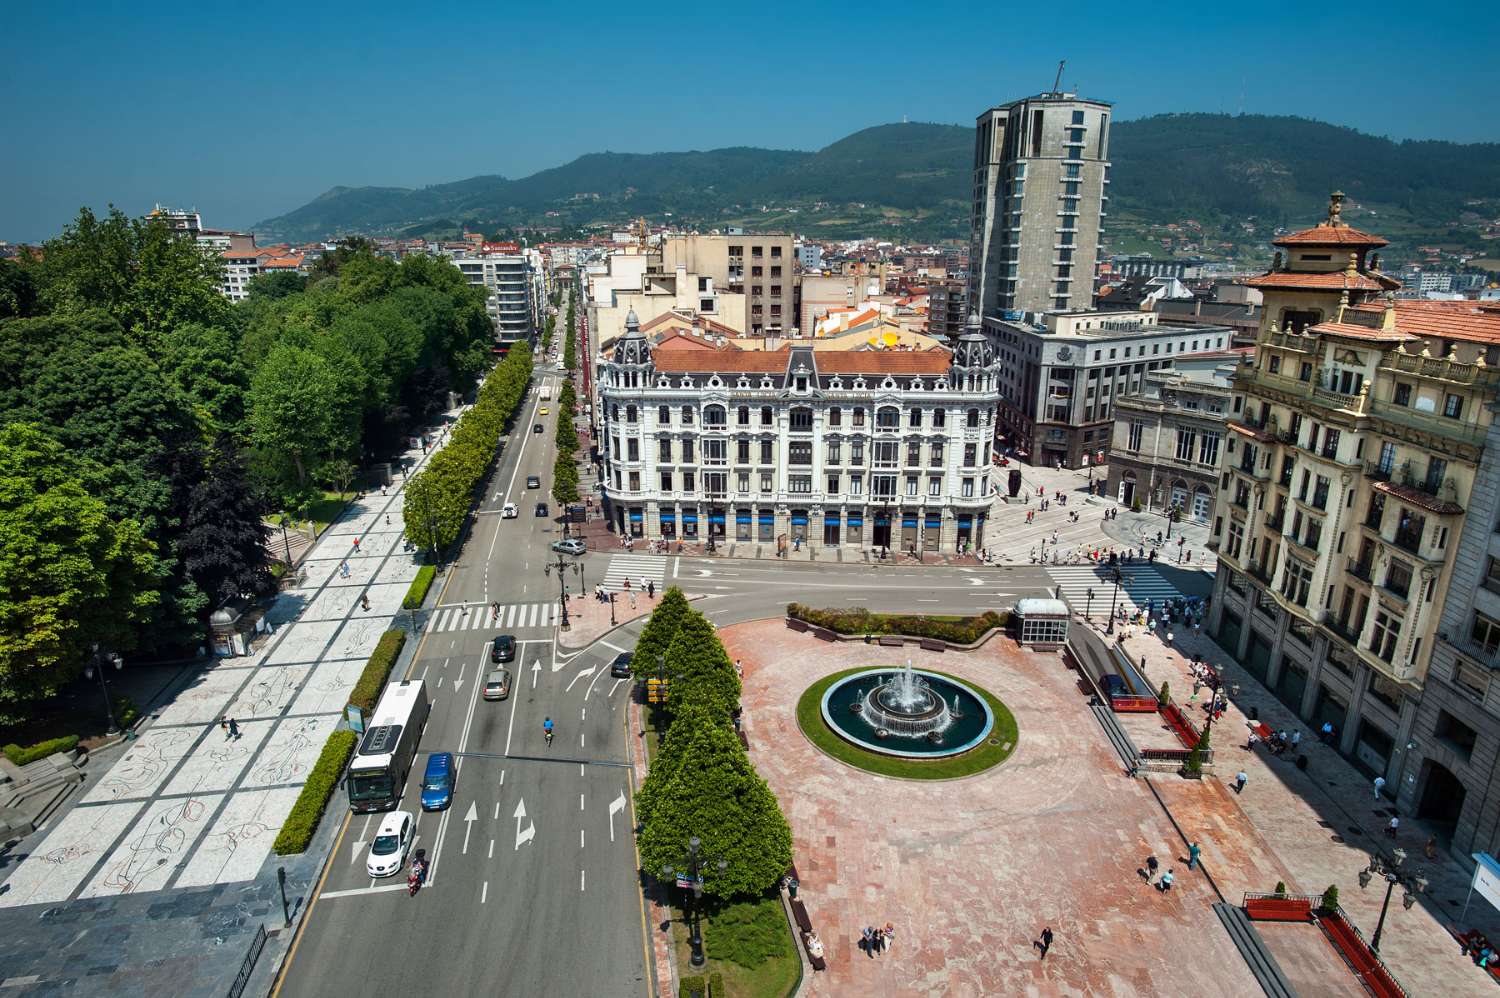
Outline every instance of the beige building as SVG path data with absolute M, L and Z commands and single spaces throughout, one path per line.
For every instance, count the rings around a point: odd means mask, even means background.
M 688 272 L 680 266 L 673 272 L 665 272 L 652 263 L 640 275 L 640 289 L 610 288 L 610 298 L 596 299 L 593 318 L 599 349 L 607 350 L 624 331 L 626 318 L 632 311 L 644 328 L 660 316 L 670 313 L 689 318 L 696 317 L 708 323 L 732 330 L 734 335 L 745 334 L 746 296 L 742 293 L 731 293 L 721 290 L 712 277 Z
M 794 241 L 791 234 L 774 234 L 734 235 L 668 234 L 663 241 L 663 267 L 668 273 L 682 267 L 689 273 L 712 279 L 717 286 L 731 293 L 745 294 L 747 301 L 747 332 L 753 336 L 788 333 L 795 322 L 796 283 Z
M 1325 222 L 1280 238 L 1272 270 L 1245 283 L 1263 292 L 1264 306 L 1254 361 L 1237 369 L 1213 533 L 1219 561 L 1209 625 L 1222 645 L 1315 731 L 1326 722 L 1336 726 L 1336 746 L 1373 776 L 1383 776 L 1401 806 L 1434 814 L 1454 785 L 1429 761 L 1418 766 L 1415 753 L 1444 735 L 1417 731 L 1418 708 L 1439 641 L 1473 645 L 1468 634 L 1440 634 L 1438 621 L 1453 586 L 1455 558 L 1500 387 L 1500 312 L 1485 314 L 1472 303 L 1404 302 L 1393 297 L 1399 283 L 1381 272 L 1377 252 L 1386 240 L 1353 229 L 1340 219 L 1343 195 L 1335 193 Z M 1497 666 L 1493 650 L 1483 652 L 1485 673 Z
M 986 319 L 1003 313 L 1091 308 L 1099 240 L 1108 200 L 1109 167 L 1108 154 L 1111 105 L 1065 93 L 1045 93 L 987 110 L 977 118 L 973 184 L 968 303 Z
M 800 313 L 798 327 L 804 336 L 809 335 L 821 318 L 837 310 L 856 307 L 862 304 L 867 298 L 880 293 L 881 288 L 874 278 L 840 274 L 825 276 L 805 275 L 801 278 L 800 291 Z

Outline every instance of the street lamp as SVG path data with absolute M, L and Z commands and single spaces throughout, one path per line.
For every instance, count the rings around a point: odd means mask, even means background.
M 1113 576 L 1114 586 L 1108 623 L 1106 633 L 1110 635 L 1114 633 L 1117 602 L 1121 586 L 1131 581 L 1130 577 L 1125 575 L 1118 564 L 1111 566 L 1109 570 Z
M 570 620 L 567 601 L 566 574 L 570 567 L 575 574 L 581 574 L 581 566 L 576 562 L 569 563 L 563 558 L 563 553 L 558 551 L 556 563 L 544 563 L 544 574 L 550 576 L 555 567 L 558 576 L 560 585 L 561 627 L 565 630 L 570 628 Z
M 1091 620 L 1091 604 L 1094 597 L 1094 588 L 1088 587 L 1086 595 L 1086 620 Z
M 113 664 L 116 671 L 123 670 L 123 658 L 116 653 L 102 651 L 98 642 L 92 645 L 92 655 L 89 663 L 84 670 L 85 678 L 92 678 L 97 674 L 104 698 L 108 720 L 107 734 L 112 736 L 120 733 L 114 717 L 112 704 L 105 676 L 105 664 Z
M 1410 873 L 1401 872 L 1400 868 L 1407 855 L 1400 847 L 1393 849 L 1390 861 L 1386 861 L 1382 855 L 1373 855 L 1369 866 L 1359 872 L 1358 877 L 1361 888 L 1366 888 L 1375 876 L 1383 876 L 1387 883 L 1387 889 L 1378 922 L 1370 943 L 1372 951 L 1378 953 L 1388 908 L 1394 888 L 1398 883 L 1404 887 L 1402 902 L 1403 908 L 1408 910 L 1414 905 L 1417 895 L 1425 892 L 1429 882 L 1420 870 Z
M 663 867 L 664 877 L 691 891 L 684 894 L 684 904 L 688 911 L 690 931 L 691 966 L 702 967 L 706 961 L 702 945 L 700 914 L 703 885 L 700 861 L 701 839 L 693 835 L 689 840 L 685 872 L 669 864 Z M 728 861 L 721 858 L 714 865 L 720 875 L 728 868 Z M 686 873 L 687 884 L 678 876 L 679 872 Z

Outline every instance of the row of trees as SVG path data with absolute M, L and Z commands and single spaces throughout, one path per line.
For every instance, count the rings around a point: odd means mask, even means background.
M 566 337 L 563 350 L 563 366 L 570 373 L 576 369 L 577 364 L 576 349 L 575 300 L 570 296 L 566 313 Z
M 702 840 L 704 892 L 719 898 L 763 894 L 777 883 L 792 863 L 791 830 L 769 786 L 756 772 L 734 730 L 733 719 L 739 707 L 740 681 L 712 625 L 704 615 L 692 609 L 678 588 L 669 588 L 642 632 L 634 653 L 633 667 L 638 677 L 662 675 L 669 679 L 669 697 L 665 708 L 671 724 L 636 797 L 637 816 L 642 825 L 639 847 L 643 869 L 655 876 L 665 865 L 681 869 L 691 836 Z
M 396 265 L 357 241 L 326 255 L 308 277 L 287 273 L 256 278 L 246 301 L 235 305 L 222 294 L 223 261 L 159 219 L 128 217 L 114 208 L 102 218 L 87 210 L 39 252 L 0 265 L 0 461 L 10 472 L 0 490 L 0 723 L 25 717 L 32 702 L 52 694 L 80 671 L 96 643 L 113 652 L 195 647 L 203 641 L 207 616 L 226 599 L 271 590 L 264 512 L 313 498 L 315 483 L 350 483 L 360 459 L 393 445 L 408 426 L 446 405 L 447 390 L 465 391 L 487 364 L 492 332 L 482 296 L 449 263 L 418 257 Z
M 552 495 L 557 502 L 564 505 L 577 502 L 580 497 L 580 479 L 574 458 L 579 445 L 573 414 L 576 403 L 576 393 L 572 380 L 565 380 L 559 393 L 558 402 L 558 414 L 555 435 L 557 450 L 554 465 Z
M 476 403 L 459 419 L 452 432 L 450 441 L 432 456 L 426 467 L 406 484 L 403 516 L 406 535 L 422 545 L 436 549 L 446 548 L 458 538 L 479 487 L 495 457 L 502 436 L 524 398 L 532 371 L 532 355 L 524 343 L 515 343 L 505 359 L 490 371 L 477 395 Z

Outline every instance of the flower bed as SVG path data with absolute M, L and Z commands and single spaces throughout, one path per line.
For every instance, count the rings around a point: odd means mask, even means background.
M 789 618 L 846 635 L 899 635 L 940 640 L 959 645 L 969 645 L 976 642 L 992 629 L 1006 626 L 1008 615 L 990 611 L 978 616 L 946 617 L 873 613 L 863 609 L 819 609 L 791 602 L 786 611 Z

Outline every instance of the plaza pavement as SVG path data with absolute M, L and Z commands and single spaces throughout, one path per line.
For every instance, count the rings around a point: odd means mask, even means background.
M 1017 718 L 1020 739 L 1013 755 L 994 770 L 958 781 L 927 783 L 884 778 L 848 768 L 818 751 L 798 730 L 794 705 L 805 688 L 823 674 L 858 666 L 903 664 L 910 650 L 817 641 L 776 619 L 729 626 L 720 631 L 729 654 L 745 661 L 743 704 L 752 760 L 775 792 L 791 823 L 802 897 L 825 946 L 828 970 L 804 978 L 803 995 L 942 995 L 958 997 L 1005 994 L 1250 995 L 1260 990 L 1209 906 L 1218 900 L 1206 876 L 1185 870 L 1185 846 L 1144 782 L 1127 778 L 1059 654 L 1022 651 L 1009 639 L 995 638 L 976 651 L 924 655 L 918 663 L 960 676 L 1000 696 Z M 1176 868 L 1176 888 L 1166 895 L 1154 890 L 1136 871 L 1152 853 Z M 894 923 L 895 941 L 890 951 L 870 959 L 857 946 L 863 926 Z M 1052 926 L 1056 940 L 1045 962 L 1031 945 L 1045 926 Z
M 1376 801 L 1371 781 L 1329 746 L 1211 640 L 1203 634 L 1177 637 L 1173 648 L 1156 636 L 1135 636 L 1124 643 L 1134 661 L 1143 661 L 1153 687 L 1168 680 L 1178 702 L 1187 701 L 1191 690 L 1190 658 L 1198 652 L 1238 688 L 1223 718 L 1214 724 L 1215 776 L 1196 783 L 1169 777 L 1153 780 L 1178 823 L 1201 842 L 1206 862 L 1232 902 L 1244 892 L 1270 892 L 1280 878 L 1292 893 L 1321 894 L 1330 883 L 1339 887 L 1340 904 L 1368 941 L 1377 923 L 1386 890 L 1380 877 L 1362 890 L 1356 877 L 1373 853 L 1399 846 L 1407 852 L 1406 869 L 1423 871 L 1432 885 L 1409 911 L 1402 908 L 1400 887 L 1393 896 L 1382 937 L 1381 956 L 1397 979 L 1413 994 L 1491 994 L 1485 973 L 1460 954 L 1451 932 L 1478 928 L 1491 938 L 1500 938 L 1500 915 L 1477 896 L 1463 921 L 1459 920 L 1468 891 L 1470 872 L 1440 848 L 1432 861 L 1424 856 L 1425 843 L 1436 830 L 1404 814 L 1396 841 L 1386 838 L 1385 827 L 1393 811 L 1389 797 Z M 1246 750 L 1250 709 L 1275 730 L 1299 731 L 1308 769 L 1298 771 L 1291 751 L 1274 758 L 1262 747 Z M 1291 976 L 1290 946 L 1307 947 L 1306 936 L 1280 927 L 1266 935 L 1269 947 Z M 1242 768 L 1249 778 L 1243 793 L 1236 795 L 1227 786 Z M 1194 705 L 1188 714 L 1201 729 L 1204 712 Z M 1335 957 L 1331 972 L 1344 970 Z
M 244 898 L 264 898 L 271 845 L 331 731 L 338 727 L 348 696 L 381 634 L 391 627 L 418 565 L 415 556 L 401 551 L 403 478 L 384 495 L 374 492 L 351 504 L 324 533 L 304 562 L 301 585 L 280 594 L 266 616 L 274 632 L 247 656 L 211 659 L 164 699 L 105 772 L 90 774 L 78 803 L 10 851 L 4 859 L 8 875 L 0 889 L 0 930 L 14 940 L 28 937 L 38 920 L 113 920 L 139 906 L 109 906 L 111 901 L 141 894 L 262 881 L 227 899 L 234 917 L 218 931 L 221 938 L 270 910 L 266 904 L 247 909 Z M 91 983 L 106 994 L 150 965 L 162 981 L 166 957 L 150 956 L 153 945 L 170 953 L 173 939 L 136 940 L 122 950 L 131 930 L 115 925 L 93 937 L 109 956 L 80 952 L 74 959 L 100 964 Z M 57 966 L 55 954 L 12 946 L 0 955 L 0 980 L 46 991 L 50 979 L 77 969 Z M 167 901 L 149 903 L 154 918 L 214 909 L 224 892 L 172 893 Z M 231 739 L 218 723 L 221 715 L 236 718 L 240 737 Z M 178 967 L 178 986 L 192 994 L 191 975 Z M 419 449 L 406 454 L 419 468 L 427 457 Z M 347 559 L 351 574 L 342 579 L 338 565 Z M 370 610 L 360 609 L 361 593 L 369 596 Z

